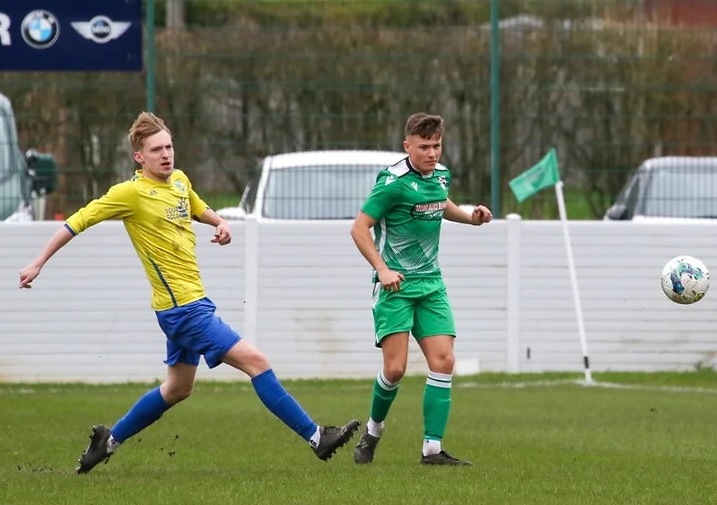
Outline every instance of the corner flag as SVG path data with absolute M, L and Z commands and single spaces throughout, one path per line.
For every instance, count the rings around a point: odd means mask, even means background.
M 547 187 L 556 185 L 560 181 L 560 177 L 556 152 L 554 148 L 551 148 L 547 155 L 535 166 L 519 175 L 510 181 L 509 185 L 517 200 L 521 202 L 543 189 Z
M 568 264 L 576 313 L 579 334 L 583 356 L 584 373 L 586 383 L 593 384 L 590 368 L 584 325 L 573 256 L 567 223 L 568 223 L 565 206 L 563 191 L 563 183 L 560 178 L 557 156 L 555 149 L 551 148 L 547 154 L 534 166 L 516 177 L 509 182 L 510 187 L 519 203 L 550 186 L 554 186 L 557 200 L 560 219 L 562 223 Z

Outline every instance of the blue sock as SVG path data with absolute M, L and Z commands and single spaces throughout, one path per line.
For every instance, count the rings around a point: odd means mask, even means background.
M 172 405 L 167 404 L 161 395 L 159 386 L 143 395 L 124 416 L 115 425 L 111 430 L 112 437 L 120 444 L 147 427 L 160 418 L 165 411 L 169 409 Z
M 272 368 L 252 378 L 252 383 L 255 390 L 262 403 L 277 417 L 305 440 L 309 441 L 316 431 L 317 426 L 310 417 L 299 404 L 283 387 L 275 375 Z

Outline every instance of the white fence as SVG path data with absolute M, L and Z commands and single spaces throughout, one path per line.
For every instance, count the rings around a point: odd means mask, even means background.
M 0 223 L 0 381 L 76 381 L 101 382 L 153 380 L 164 376 L 164 339 L 149 306 L 150 289 L 120 222 L 103 223 L 77 237 L 48 264 L 31 290 L 18 290 L 18 270 L 34 257 L 60 223 Z M 218 306 L 220 315 L 268 355 L 280 377 L 372 377 L 381 366 L 380 352 L 374 348 L 370 304 L 370 270 L 349 237 L 350 222 L 262 222 L 233 223 L 234 242 L 226 248 L 209 243 L 213 229 L 198 224 L 198 255 L 208 293 Z M 459 336 L 456 342 L 459 372 L 582 370 L 582 358 L 560 222 L 550 221 L 500 221 L 476 229 L 445 222 L 441 258 L 444 276 L 455 311 Z M 671 224 L 571 222 L 570 227 L 592 370 L 680 370 L 715 361 L 717 354 L 715 294 L 690 307 L 673 304 L 661 293 L 659 275 L 664 262 L 681 253 L 700 257 L 709 265 L 717 265 L 717 223 Z M 408 372 L 426 372 L 418 347 L 412 343 Z M 201 367 L 200 377 L 218 379 L 240 377 L 226 366 L 210 372 Z

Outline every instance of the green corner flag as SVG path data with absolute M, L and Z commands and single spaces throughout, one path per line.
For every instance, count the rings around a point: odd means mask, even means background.
M 557 156 L 555 149 L 551 148 L 547 155 L 533 167 L 519 175 L 510 181 L 509 185 L 517 200 L 521 202 L 547 187 L 556 185 L 560 180 Z

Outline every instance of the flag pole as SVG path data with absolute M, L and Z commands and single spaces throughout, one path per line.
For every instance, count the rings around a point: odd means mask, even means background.
M 572 290 L 577 319 L 580 340 L 583 357 L 585 383 L 592 384 L 593 382 L 589 361 L 584 323 L 578 288 L 576 272 L 568 228 L 568 223 L 563 191 L 563 183 L 560 179 L 555 185 L 555 191 L 557 199 L 560 220 L 562 224 L 563 234 L 564 238 Z

